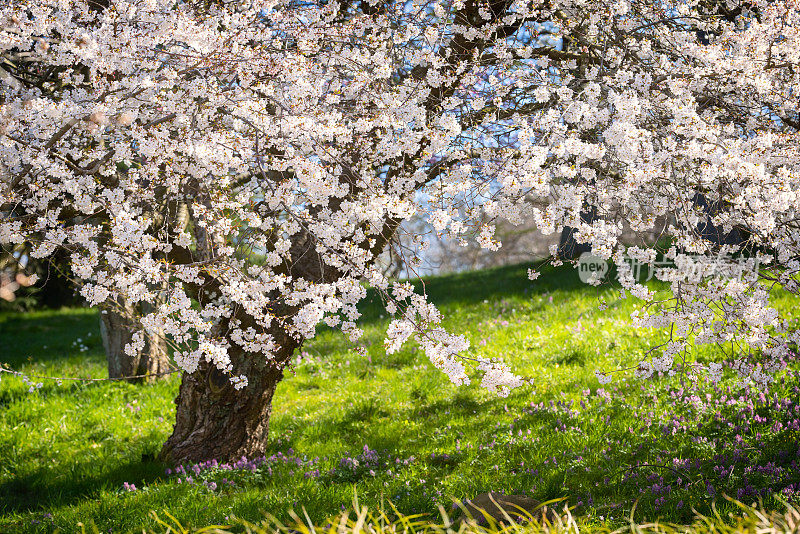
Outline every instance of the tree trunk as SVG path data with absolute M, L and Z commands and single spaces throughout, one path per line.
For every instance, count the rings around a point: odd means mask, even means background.
M 118 306 L 103 308 L 100 315 L 101 336 L 107 358 L 109 378 L 123 378 L 130 382 L 151 382 L 164 377 L 169 368 L 168 348 L 164 336 L 158 336 L 151 339 L 145 338 L 144 347 L 132 356 L 125 352 L 125 346 L 132 341 L 133 334 L 137 329 L 132 319 L 140 312 L 146 312 L 151 305 L 142 303 L 142 310 L 136 310 L 134 306 L 119 300 Z
M 714 225 L 712 219 L 722 208 L 719 201 L 711 201 L 703 194 L 699 192 L 692 197 L 693 205 L 701 207 L 706 216 L 705 220 L 701 220 L 696 227 L 696 231 L 700 237 L 708 241 L 717 246 L 724 245 L 734 245 L 741 246 L 746 244 L 749 238 L 748 232 L 739 227 L 734 227 L 726 234 L 723 228 Z
M 228 352 L 233 375 L 244 375 L 248 381 L 246 386 L 238 390 L 234 388 L 227 374 L 220 371 L 211 363 L 202 360 L 194 373 L 183 373 L 181 385 L 176 400 L 176 421 L 171 435 L 162 448 L 159 457 L 162 461 L 177 463 L 185 461 L 199 462 L 215 459 L 220 461 L 261 456 L 266 452 L 271 405 L 276 388 L 283 376 L 283 368 L 304 340 L 296 334 L 292 335 L 283 325 L 289 324 L 297 308 L 281 302 L 278 297 L 270 309 L 275 318 L 268 331 L 272 338 L 275 348 L 269 361 L 264 355 L 245 352 L 228 337 Z M 316 251 L 316 241 L 306 234 L 294 240 L 290 249 L 291 261 L 287 274 L 295 279 L 329 283 L 338 279 L 342 273 L 327 266 Z M 205 273 L 203 283 L 194 287 L 194 297 L 202 306 L 220 296 L 221 281 Z M 241 308 L 233 311 L 232 317 L 215 325 L 216 337 L 223 337 L 231 328 L 231 321 L 236 320 L 239 329 L 254 326 L 255 321 Z M 194 230 L 198 248 L 194 256 L 202 261 L 214 256 L 210 253 L 212 241 L 201 225 L 197 225 Z M 396 229 L 396 225 L 383 234 L 389 236 Z
M 575 259 L 585 252 L 591 252 L 591 243 L 578 243 L 575 239 L 574 235 L 578 229 L 565 226 L 561 235 L 557 254 L 560 259 L 569 260 Z M 597 209 L 593 206 L 584 205 L 580 215 L 581 221 L 588 224 L 593 223 L 597 218 Z
M 277 349 L 273 360 L 266 361 L 263 355 L 245 353 L 232 344 L 229 352 L 235 374 L 244 374 L 248 380 L 248 385 L 237 391 L 230 382 L 228 376 L 209 363 L 203 362 L 195 373 L 184 373 L 176 402 L 176 421 L 173 432 L 161 450 L 160 459 L 170 462 L 218 460 L 222 461 L 263 455 L 267 447 L 268 428 L 272 399 L 276 388 L 283 376 L 282 365 L 302 343 L 288 335 L 276 336 Z

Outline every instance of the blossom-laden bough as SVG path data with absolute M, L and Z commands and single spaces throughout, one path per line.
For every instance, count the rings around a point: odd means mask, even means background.
M 719 344 L 741 354 L 739 373 L 763 382 L 780 369 L 781 357 L 798 338 L 768 303 L 772 290 L 797 291 L 799 175 L 800 7 L 796 1 L 388 0 L 21 0 L 0 7 L 0 243 L 31 246 L 36 258 L 66 248 L 89 304 L 152 302 L 129 346 L 133 353 L 151 336 L 166 336 L 183 373 L 174 432 L 161 453 L 168 460 L 222 459 L 257 454 L 265 447 L 271 398 L 293 351 L 323 323 L 359 338 L 357 303 L 366 296 L 365 282 L 377 289 L 392 316 L 385 345 L 391 352 L 413 337 L 433 364 L 462 385 L 473 367 L 483 371 L 482 384 L 503 394 L 524 383 L 510 364 L 466 354 L 467 339 L 442 328 L 440 312 L 408 283 L 387 280 L 375 261 L 412 215 L 424 215 L 435 229 L 453 239 L 475 239 L 488 250 L 500 247 L 487 220 L 532 221 L 547 235 L 569 226 L 577 243 L 588 243 L 595 255 L 616 262 L 623 290 L 646 302 L 634 324 L 668 328 L 670 341 L 636 370 L 639 375 L 669 369 L 690 342 Z M 656 264 L 655 247 L 622 245 L 623 224 L 644 232 L 663 222 L 673 268 L 656 273 L 673 289 L 670 299 L 659 301 L 633 275 L 627 259 Z M 735 240 L 713 238 L 707 228 L 741 236 Z

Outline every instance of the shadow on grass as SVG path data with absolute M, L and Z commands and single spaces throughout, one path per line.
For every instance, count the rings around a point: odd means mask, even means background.
M 0 338 L 3 342 L 0 352 L 0 361 L 13 366 L 18 366 L 32 361 L 47 363 L 58 361 L 71 357 L 79 350 L 75 342 L 80 338 L 82 344 L 88 348 L 85 358 L 92 361 L 103 362 L 101 341 L 98 316 L 96 310 L 86 309 L 65 309 L 23 313 L 0 313 Z
M 152 458 L 148 454 L 147 458 L 118 465 L 112 469 L 94 474 L 85 473 L 66 475 L 62 473 L 54 473 L 54 469 L 41 468 L 0 484 L 0 514 L 32 512 L 66 506 L 97 497 L 103 491 L 121 490 L 125 481 L 141 488 L 165 477 L 166 465 Z M 77 468 L 91 467 L 84 464 Z

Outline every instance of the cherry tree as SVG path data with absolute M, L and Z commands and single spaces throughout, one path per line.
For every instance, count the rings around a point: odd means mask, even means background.
M 666 329 L 668 341 L 643 358 L 636 375 L 669 370 L 693 343 L 714 343 L 735 353 L 740 377 L 765 383 L 778 371 L 797 335 L 770 305 L 771 291 L 797 291 L 799 188 L 800 5 L 793 1 L 474 0 L 233 0 L 21 0 L 0 8 L 0 214 L 0 244 L 29 244 L 37 258 L 66 249 L 89 305 L 142 304 L 127 350 L 136 354 L 151 339 L 166 340 L 182 373 L 174 431 L 161 452 L 165 460 L 225 459 L 264 451 L 273 393 L 292 354 L 322 323 L 358 340 L 358 305 L 369 285 L 377 290 L 392 317 L 384 344 L 390 353 L 414 338 L 432 364 L 459 385 L 478 375 L 482 385 L 503 395 L 526 381 L 514 373 L 512 364 L 470 354 L 465 336 L 442 329 L 440 312 L 407 282 L 387 280 L 376 262 L 404 221 L 419 215 L 444 236 L 498 250 L 491 221 L 533 221 L 545 235 L 573 227 L 572 237 L 618 267 L 622 292 L 644 301 L 632 324 Z M 620 240 L 624 224 L 642 232 L 664 223 L 672 266 L 656 273 L 672 288 L 671 298 L 661 301 L 631 273 L 630 258 L 654 266 L 659 258 L 653 246 L 625 246 Z M 727 234 L 735 229 L 744 237 L 730 242 L 710 237 L 704 220 Z M 708 376 L 718 380 L 721 367 L 711 364 Z

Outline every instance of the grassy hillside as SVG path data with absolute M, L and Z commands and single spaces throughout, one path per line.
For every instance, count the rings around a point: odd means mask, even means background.
M 267 512 L 286 520 L 289 510 L 304 507 L 316 522 L 351 505 L 355 493 L 362 503 L 375 505 L 388 499 L 404 513 L 436 513 L 436 506 L 491 490 L 528 494 L 540 500 L 565 497 L 590 524 L 614 526 L 629 516 L 634 505 L 636 518 L 689 522 L 693 508 L 706 512 L 724 493 L 748 503 L 761 499 L 771 508 L 800 496 L 800 375 L 796 364 L 767 392 L 695 384 L 682 374 L 599 386 L 593 371 L 614 369 L 636 363 L 645 349 L 661 342 L 664 333 L 633 330 L 624 325 L 636 302 L 618 299 L 618 291 L 582 285 L 572 268 L 548 269 L 536 283 L 527 280 L 525 265 L 424 280 L 425 289 L 446 315 L 445 327 L 469 336 L 474 354 L 502 357 L 521 373 L 535 378 L 535 386 L 518 389 L 504 400 L 473 386 L 455 388 L 409 343 L 398 354 L 386 355 L 381 344 L 387 321 L 374 301 L 364 305 L 364 339 L 356 346 L 334 332 L 324 331 L 307 345 L 275 396 L 269 455 L 229 465 L 166 466 L 153 459 L 172 428 L 178 377 L 148 387 L 108 382 L 59 384 L 49 381 L 32 394 L 21 380 L 4 374 L 0 387 L 0 532 L 74 531 L 78 523 L 95 523 L 102 533 L 156 527 L 148 511 L 169 512 L 185 526 L 229 523 L 235 517 L 258 521 Z M 33 375 L 104 377 L 106 371 L 95 310 L 69 310 L 0 315 L 0 361 Z M 787 297 L 778 303 L 787 314 L 798 313 L 797 302 Z M 609 302 L 609 310 L 598 311 L 600 298 Z M 701 360 L 713 356 L 708 348 L 697 355 Z

